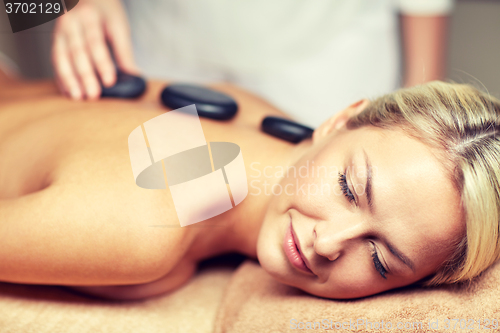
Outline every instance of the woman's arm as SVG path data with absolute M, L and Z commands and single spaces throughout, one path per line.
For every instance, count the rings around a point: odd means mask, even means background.
M 76 191 L 67 187 L 50 186 L 43 190 L 14 199 L 0 200 L 0 281 L 17 283 L 90 286 L 95 285 L 115 285 L 148 283 L 159 279 L 164 276 L 175 266 L 182 256 L 180 242 L 183 241 L 180 228 L 173 228 L 168 232 L 147 226 L 160 223 L 156 215 L 158 202 L 153 192 L 145 193 L 141 198 L 131 193 L 118 193 L 102 188 L 95 192 Z
M 69 288 L 85 294 L 107 299 L 116 300 L 133 300 L 146 298 L 163 294 L 178 288 L 190 279 L 194 273 L 197 265 L 193 262 L 182 260 L 173 270 L 157 280 L 147 283 L 130 285 L 108 286 L 74 287 Z

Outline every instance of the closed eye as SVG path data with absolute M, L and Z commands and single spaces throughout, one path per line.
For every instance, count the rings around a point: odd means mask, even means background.
M 340 171 L 338 181 L 342 191 L 344 195 L 348 200 L 350 203 L 354 201 L 355 203 L 355 197 L 351 191 L 347 183 L 346 176 L 345 172 L 341 173 Z
M 386 275 L 387 271 L 381 262 L 379 258 L 378 253 L 374 244 L 372 242 L 373 248 L 373 250 L 371 255 L 374 263 L 375 268 L 384 279 L 387 279 Z

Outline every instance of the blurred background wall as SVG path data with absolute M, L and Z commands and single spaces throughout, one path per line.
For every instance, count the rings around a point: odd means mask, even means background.
M 449 78 L 457 82 L 473 83 L 477 86 L 484 85 L 491 94 L 500 98 L 500 0 L 458 0 L 451 18 L 451 26 L 448 53 L 448 63 L 447 74 Z M 50 59 L 51 33 L 53 26 L 53 21 L 28 30 L 12 34 L 6 13 L 0 9 L 0 51 L 14 60 L 23 76 L 30 78 L 45 78 L 53 76 Z

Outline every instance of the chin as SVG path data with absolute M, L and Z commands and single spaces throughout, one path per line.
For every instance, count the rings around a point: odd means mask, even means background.
M 304 282 L 299 276 L 294 274 L 294 268 L 289 265 L 282 249 L 282 245 L 275 242 L 270 241 L 269 237 L 264 237 L 265 234 L 260 233 L 257 245 L 257 254 L 258 260 L 262 268 L 277 281 L 286 285 L 297 288 L 307 293 L 324 298 L 336 298 L 321 290 L 310 290 L 305 280 Z
M 333 298 L 320 292 L 314 292 L 314 290 L 307 290 L 309 289 L 297 276 L 293 275 L 293 267 L 291 270 L 282 261 L 281 263 L 274 258 L 266 255 L 269 253 L 267 253 L 260 255 L 258 250 L 258 257 L 261 267 L 276 281 L 285 285 L 299 289 L 304 292 L 313 295 L 326 298 Z
M 258 240 L 257 245 L 257 257 L 260 264 L 264 270 L 265 270 L 274 277 L 279 275 L 283 272 L 282 267 L 283 263 L 280 259 L 279 248 L 277 248 L 275 242 L 271 242 L 261 230 Z

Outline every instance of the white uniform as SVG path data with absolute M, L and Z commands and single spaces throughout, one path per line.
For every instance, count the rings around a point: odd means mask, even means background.
M 258 94 L 305 124 L 317 126 L 338 111 L 361 98 L 372 97 L 395 90 L 401 81 L 397 21 L 398 10 L 408 13 L 428 15 L 445 14 L 450 11 L 453 0 L 397 0 L 339 0 L 208 0 L 204 1 L 188 0 L 123 0 L 129 17 L 136 61 L 146 76 L 188 82 L 229 81 Z

